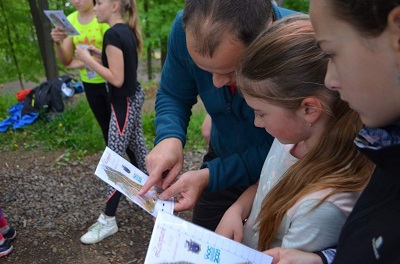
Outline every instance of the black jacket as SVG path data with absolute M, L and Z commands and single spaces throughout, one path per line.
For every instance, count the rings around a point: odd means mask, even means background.
M 334 262 L 340 264 L 345 263 L 349 263 L 353 264 L 358 263 L 366 264 L 371 263 L 384 263 L 393 264 L 400 263 L 400 142 L 400 126 L 395 125 L 394 129 L 392 127 L 385 139 L 395 139 L 390 143 L 385 146 L 363 146 L 359 144 L 359 149 L 370 159 L 377 165 L 369 183 L 360 197 L 342 229 L 338 244 L 336 255 Z

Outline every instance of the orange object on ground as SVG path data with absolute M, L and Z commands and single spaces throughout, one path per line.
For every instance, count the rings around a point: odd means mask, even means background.
M 16 96 L 18 100 L 19 101 L 21 102 L 25 100 L 25 97 L 33 90 L 29 88 L 27 89 L 22 90 L 18 92 L 17 92 Z

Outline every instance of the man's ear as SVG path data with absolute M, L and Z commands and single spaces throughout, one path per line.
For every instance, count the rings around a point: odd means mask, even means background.
M 314 97 L 308 97 L 304 99 L 303 99 L 301 103 L 300 112 L 301 110 L 300 115 L 302 116 L 305 121 L 311 125 L 315 123 L 321 115 L 322 111 L 322 104 L 319 99 L 318 99 Z
M 391 45 L 396 55 L 396 61 L 399 68 L 400 66 L 400 6 L 397 6 L 390 11 L 387 20 L 387 28 L 389 32 L 391 39 Z

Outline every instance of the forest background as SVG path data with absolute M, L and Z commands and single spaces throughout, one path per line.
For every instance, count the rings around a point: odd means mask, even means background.
M 75 10 L 69 0 L 0 0 L 0 43 L 0 90 L 4 83 L 16 81 L 23 90 L 27 81 L 38 83 L 44 78 L 50 80 L 67 71 L 57 60 L 54 49 L 54 44 L 50 36 L 52 25 L 42 10 L 63 10 L 66 16 Z M 160 72 L 166 56 L 168 34 L 176 13 L 184 7 L 184 0 L 137 0 L 141 27 L 143 35 L 145 51 L 140 59 L 146 62 L 147 72 L 147 81 L 154 81 L 154 72 Z M 276 3 L 284 7 L 306 13 L 308 12 L 308 0 L 281 0 Z M 160 59 L 158 65 L 154 65 L 152 60 L 155 56 Z
M 66 16 L 75 10 L 69 0 L 0 0 L 0 67 L 0 120 L 8 117 L 8 109 L 17 103 L 15 94 L 20 90 L 34 87 L 42 82 L 53 79 L 64 74 L 74 74 L 74 79 L 79 79 L 79 74 L 67 71 L 57 60 L 54 48 L 54 44 L 50 36 L 52 25 L 42 10 L 63 10 Z M 84 156 L 99 152 L 104 149 L 104 145 L 101 133 L 92 115 L 84 96 L 74 96 L 75 100 L 69 100 L 64 113 L 56 116 L 49 120 L 41 119 L 31 125 L 18 130 L 8 129 L 0 138 L 0 151 L 27 150 L 43 151 L 64 150 L 63 161 L 79 160 Z M 138 78 L 146 94 L 146 99 L 142 111 L 142 121 L 146 144 L 150 150 L 153 145 L 155 136 L 154 117 L 155 119 L 154 103 L 156 91 L 158 87 L 158 80 L 166 55 L 169 30 L 177 12 L 183 8 L 185 0 L 136 0 L 144 42 L 144 52 L 139 60 Z M 199 150 L 206 148 L 206 143 L 201 135 L 201 126 L 205 115 L 205 111 L 200 101 L 194 108 L 187 132 L 187 142 L 185 149 L 190 151 Z M 281 0 L 276 3 L 290 9 L 307 13 L 309 0 Z

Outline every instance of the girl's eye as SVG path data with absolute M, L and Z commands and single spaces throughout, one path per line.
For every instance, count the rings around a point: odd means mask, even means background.
M 329 59 L 332 59 L 333 58 L 333 54 L 325 53 L 325 57 Z

